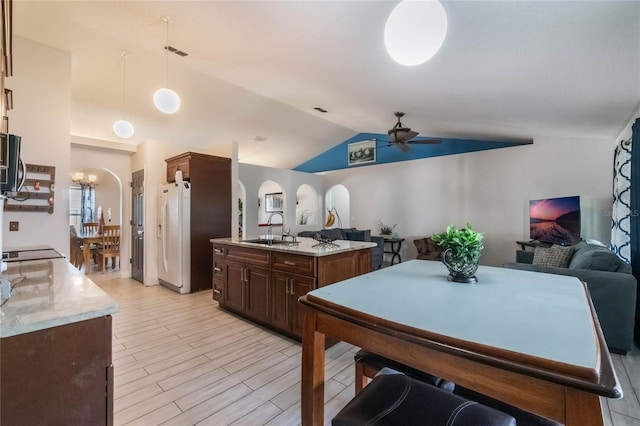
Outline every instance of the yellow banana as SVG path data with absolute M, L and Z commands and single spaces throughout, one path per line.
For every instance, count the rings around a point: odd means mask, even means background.
M 328 227 L 333 226 L 333 225 L 335 221 L 335 215 L 330 211 L 328 211 L 328 216 L 327 221 L 325 225 L 325 227 Z

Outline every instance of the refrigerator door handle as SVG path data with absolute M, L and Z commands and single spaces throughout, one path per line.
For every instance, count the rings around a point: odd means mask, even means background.
M 167 235 L 166 227 L 167 229 L 166 223 L 168 204 L 167 198 L 164 198 L 162 207 L 161 212 L 161 225 L 160 223 L 161 231 L 162 249 L 164 272 L 168 271 L 167 245 Z

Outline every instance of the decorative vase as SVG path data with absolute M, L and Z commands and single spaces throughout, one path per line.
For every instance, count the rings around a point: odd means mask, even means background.
M 454 249 L 448 247 L 442 254 L 442 261 L 449 271 L 448 281 L 463 283 L 477 283 L 478 281 L 475 273 L 477 270 L 479 262 L 479 254 L 470 258 L 458 255 Z

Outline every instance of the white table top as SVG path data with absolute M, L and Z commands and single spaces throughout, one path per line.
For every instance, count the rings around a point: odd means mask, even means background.
M 65 258 L 38 260 L 9 263 L 7 273 L 13 288 L 11 296 L 0 308 L 0 338 L 7 337 L 104 316 L 117 312 L 119 308 L 118 303 L 109 296 L 82 273 L 75 268 Z
M 464 284 L 447 281 L 448 270 L 440 261 L 412 260 L 311 291 L 309 295 L 322 300 L 396 323 L 466 341 L 587 368 L 595 368 L 598 364 L 597 339 L 587 298 L 581 282 L 573 277 L 493 267 L 480 266 L 476 274 L 479 282 L 475 284 Z
M 296 254 L 315 256 L 321 256 L 332 255 L 337 253 L 358 250 L 375 247 L 377 244 L 373 242 L 338 240 L 332 242 L 337 246 L 323 246 L 314 247 L 319 243 L 312 238 L 304 237 L 297 237 L 298 244 L 279 244 L 269 245 L 249 242 L 242 240 L 229 238 L 211 239 L 211 243 L 216 243 L 229 244 L 239 246 L 255 248 L 261 248 L 267 250 L 284 252 Z

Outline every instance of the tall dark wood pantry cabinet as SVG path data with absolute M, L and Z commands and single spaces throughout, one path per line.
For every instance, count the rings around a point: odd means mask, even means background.
M 226 238 L 231 236 L 231 213 L 232 209 L 231 190 L 231 159 L 226 158 L 190 152 L 166 159 L 167 167 L 167 183 L 175 182 L 175 171 L 180 170 L 183 175 L 183 180 L 191 182 L 191 292 L 199 291 L 212 288 L 212 273 L 213 269 L 210 238 Z

